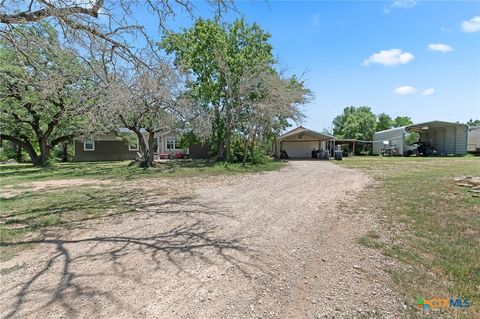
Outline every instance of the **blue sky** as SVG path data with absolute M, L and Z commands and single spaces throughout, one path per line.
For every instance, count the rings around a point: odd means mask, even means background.
M 305 72 L 304 78 L 308 87 L 314 92 L 315 100 L 304 108 L 307 118 L 304 126 L 317 130 L 330 127 L 333 119 L 347 106 L 370 105 L 375 113 L 385 112 L 392 116 L 403 115 L 409 116 L 416 122 L 432 120 L 465 121 L 471 118 L 480 118 L 480 2 L 399 0 L 395 1 L 243 1 L 237 3 L 238 9 L 248 22 L 255 22 L 272 35 L 271 42 L 280 65 L 287 66 L 290 73 L 299 75 Z M 189 26 L 192 22 L 184 17 L 178 17 L 170 23 L 176 28 Z M 209 17 L 205 2 L 196 2 L 198 16 Z

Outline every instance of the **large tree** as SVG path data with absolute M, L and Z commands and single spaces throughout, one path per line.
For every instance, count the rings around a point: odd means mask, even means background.
M 394 123 L 393 127 L 400 127 L 409 125 L 413 124 L 413 123 L 410 117 L 404 116 L 398 116 L 394 119 Z
M 58 43 L 57 31 L 49 25 L 44 23 L 37 25 L 25 27 L 17 33 L 11 35 L 16 37 L 14 42 L 0 40 L 0 104 L 1 140 L 7 140 L 24 149 L 29 155 L 33 164 L 37 166 L 47 165 L 51 150 L 57 145 L 67 141 L 80 134 L 85 127 L 84 116 L 90 111 L 95 90 L 95 82 L 91 72 L 85 65 Z
M 247 140 L 270 125 L 275 117 L 283 116 L 296 120 L 300 119 L 298 109 L 285 115 L 271 103 L 265 101 L 274 99 L 274 95 L 267 92 L 266 80 L 269 76 L 280 77 L 273 67 L 275 62 L 272 52 L 272 47 L 269 41 L 270 35 L 263 31 L 257 24 L 249 25 L 242 19 L 227 25 L 220 24 L 216 21 L 198 19 L 192 28 L 167 35 L 161 43 L 161 47 L 171 54 L 175 54 L 176 63 L 186 69 L 190 76 L 186 84 L 189 94 L 197 103 L 203 114 L 212 117 L 211 138 L 216 147 L 218 160 L 232 160 L 231 151 L 232 139 L 234 135 L 240 135 L 242 139 Z M 276 94 L 283 103 L 275 104 L 277 108 L 295 107 L 304 101 L 303 95 L 307 93 L 301 84 L 297 87 L 299 94 L 293 98 L 290 91 L 282 91 L 283 84 L 277 87 Z M 260 127 L 255 127 L 250 124 L 258 120 L 259 113 L 271 118 Z M 260 106 L 264 107 L 269 104 L 269 112 L 259 112 Z M 274 80 L 276 84 L 285 83 Z M 290 99 L 286 98 L 286 94 L 290 94 Z
M 105 63 L 115 62 L 141 64 L 145 65 L 143 58 L 145 52 L 155 52 L 155 33 L 150 33 L 141 22 L 146 19 L 157 22 L 160 33 L 166 30 L 168 19 L 180 12 L 186 12 L 192 16 L 195 10 L 194 0 L 57 0 L 53 1 L 37 0 L 1 0 L 0 5 L 0 36 L 13 41 L 11 34 L 19 25 L 29 25 L 43 21 L 47 21 L 58 27 L 63 34 L 62 40 L 69 43 L 71 47 L 75 48 L 77 55 L 83 57 L 87 54 L 93 56 L 96 60 L 103 59 Z M 229 8 L 233 8 L 233 1 L 227 0 L 208 0 L 218 15 Z
M 391 117 L 388 114 L 384 113 L 380 113 L 377 118 L 376 131 L 380 131 L 389 129 L 393 127 L 394 123 L 394 122 Z
M 361 140 L 372 140 L 376 127 L 376 117 L 369 106 L 363 106 L 357 107 L 352 106 L 344 108 L 343 113 L 334 118 L 333 125 L 333 134 L 338 137 L 343 138 L 349 138 Z
M 140 164 L 145 167 L 153 166 L 154 162 L 154 137 L 156 133 L 177 128 L 179 120 L 184 120 L 183 115 L 189 114 L 188 110 L 191 106 L 183 93 L 182 86 L 183 82 L 181 75 L 167 64 L 158 61 L 147 68 L 121 70 L 117 69 L 115 73 L 111 75 L 108 81 L 108 85 L 104 85 L 101 91 L 101 96 L 96 103 L 96 112 L 93 120 L 98 122 L 97 127 L 102 127 L 104 131 L 111 133 L 119 133 L 118 128 L 123 127 L 129 129 L 138 139 L 140 153 L 142 157 Z

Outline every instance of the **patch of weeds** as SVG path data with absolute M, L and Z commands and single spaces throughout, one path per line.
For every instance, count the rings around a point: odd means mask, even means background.
M 20 265 L 17 264 L 13 266 L 8 268 L 1 268 L 0 271 L 0 276 L 8 274 L 18 270 L 24 268 L 25 265 L 24 264 Z
M 372 248 L 379 249 L 384 247 L 384 243 L 380 240 L 380 236 L 374 231 L 369 231 L 366 235 L 358 239 L 358 243 L 367 247 Z
M 80 221 L 133 211 L 137 208 L 142 206 L 146 195 L 143 191 L 125 188 L 115 188 L 107 186 L 100 188 L 88 186 L 78 186 L 73 193 L 67 190 L 43 191 L 24 193 L 1 203 L 0 222 L 0 237 L 2 242 L 11 242 L 23 237 L 27 234 L 49 227 L 67 226 Z

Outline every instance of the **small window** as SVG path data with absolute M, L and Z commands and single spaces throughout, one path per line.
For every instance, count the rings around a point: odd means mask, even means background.
M 139 149 L 138 137 L 136 141 L 134 141 L 130 142 L 128 146 L 129 151 L 138 151 Z
M 167 150 L 172 150 L 176 149 L 175 141 L 175 137 L 168 137 L 167 136 L 166 141 Z
M 93 138 L 89 138 L 84 140 L 84 151 L 94 151 L 95 149 L 95 143 Z

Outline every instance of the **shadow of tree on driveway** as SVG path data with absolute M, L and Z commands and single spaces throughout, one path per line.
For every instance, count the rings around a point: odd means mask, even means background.
M 184 197 L 144 206 L 152 208 L 146 212 L 130 215 L 140 218 L 135 224 L 122 223 L 123 227 L 105 231 L 108 235 L 103 235 L 101 231 L 95 230 L 93 236 L 85 235 L 80 232 L 80 236 L 73 235 L 71 239 L 52 238 L 50 234 L 44 233 L 43 239 L 14 242 L 2 242 L 0 245 L 4 247 L 38 244 L 48 248 L 48 256 L 42 256 L 42 266 L 33 273 L 28 273 L 28 279 L 24 277 L 14 286 L 2 292 L 3 297 L 10 294 L 14 299 L 9 308 L 5 309 L 2 318 L 11 318 L 24 315 L 22 311 L 28 305 L 28 309 L 45 309 L 52 305 L 60 305 L 69 317 L 78 316 L 79 306 L 75 301 L 81 299 L 106 298 L 124 308 L 129 306 L 99 284 L 113 274 L 118 278 L 131 277 L 132 265 L 143 268 L 143 264 L 154 265 L 154 271 L 166 271 L 177 277 L 180 273 L 193 277 L 191 264 L 205 268 L 214 265 L 232 265 L 236 270 L 246 274 L 253 269 L 260 269 L 255 251 L 245 243 L 246 238 L 238 238 L 225 232 L 212 215 L 218 214 L 218 218 L 228 218 L 228 214 L 213 210 L 203 204 L 195 203 L 192 197 Z M 40 295 L 44 297 L 37 304 L 31 305 L 33 295 L 38 300 Z M 107 224 L 111 222 L 111 218 L 100 222 Z M 83 231 L 85 227 L 80 224 L 78 230 Z M 169 225 L 167 219 L 176 221 Z M 148 265 L 145 269 L 153 270 Z M 129 223 L 134 218 L 128 218 Z M 14 295 L 13 289 L 18 290 Z M 102 305 L 91 305 L 97 307 Z

